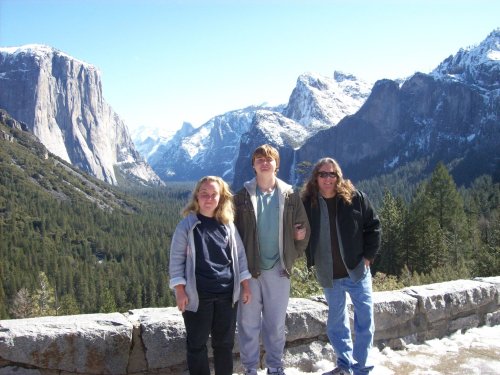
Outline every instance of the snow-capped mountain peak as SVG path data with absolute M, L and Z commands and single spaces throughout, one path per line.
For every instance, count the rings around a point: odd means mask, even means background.
M 14 58 L 20 55 L 29 55 L 33 57 L 38 61 L 39 61 L 51 56 L 59 56 L 65 58 L 74 62 L 80 64 L 86 68 L 86 69 L 99 72 L 99 70 L 93 65 L 80 60 L 73 57 L 53 47 L 42 44 L 26 44 L 26 45 L 10 47 L 0 47 L 0 54 L 4 54 L 9 55 Z
M 474 46 L 459 50 L 456 54 L 449 57 L 442 62 L 431 74 L 438 79 L 450 79 L 469 84 L 473 84 L 482 88 L 489 90 L 500 88 L 500 27 L 489 34 L 487 38 L 477 46 Z
M 267 139 L 270 143 L 280 147 L 284 147 L 288 145 L 295 145 L 296 148 L 301 145 L 310 134 L 302 125 L 292 120 L 285 117 L 279 113 L 265 110 L 260 110 L 255 113 L 254 124 Z
M 324 76 L 314 73 L 306 73 L 299 76 L 296 86 L 291 95 L 288 104 L 283 113 L 287 117 L 311 129 L 324 129 L 335 125 L 343 118 L 354 113 L 359 109 L 371 92 L 371 83 L 358 79 L 352 75 L 339 72 L 334 72 L 333 77 Z

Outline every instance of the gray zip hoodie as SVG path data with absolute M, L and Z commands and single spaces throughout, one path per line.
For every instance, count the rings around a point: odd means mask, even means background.
M 195 214 L 191 213 L 179 222 L 172 238 L 170 252 L 169 270 L 170 280 L 169 287 L 175 290 L 175 285 L 185 285 L 185 291 L 188 297 L 188 303 L 185 310 L 196 312 L 199 304 L 199 299 L 197 291 L 195 274 L 196 254 L 194 242 L 194 229 L 200 222 Z M 240 296 L 240 285 L 241 281 L 251 278 L 248 268 L 247 261 L 243 244 L 234 224 L 230 223 L 225 226 L 228 233 L 229 233 L 234 281 L 233 294 L 233 303 L 237 302 Z

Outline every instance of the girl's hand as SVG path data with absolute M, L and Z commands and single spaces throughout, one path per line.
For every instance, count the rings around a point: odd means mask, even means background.
M 176 285 L 175 287 L 176 291 L 175 296 L 176 294 L 176 301 L 178 309 L 182 312 L 184 312 L 188 303 L 188 297 L 186 293 L 185 292 L 185 285 Z

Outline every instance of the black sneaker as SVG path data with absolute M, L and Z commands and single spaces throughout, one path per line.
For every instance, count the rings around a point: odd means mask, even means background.
M 350 371 L 348 371 L 339 367 L 336 368 L 328 372 L 323 373 L 322 375 L 349 375 L 351 374 Z
M 286 374 L 283 367 L 278 367 L 280 368 L 277 368 L 273 371 L 271 371 L 268 367 L 267 371 L 267 374 L 284 375 L 286 375 Z

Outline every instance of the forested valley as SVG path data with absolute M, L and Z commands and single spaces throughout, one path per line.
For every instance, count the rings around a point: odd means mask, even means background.
M 173 306 L 176 301 L 168 287 L 168 255 L 171 236 L 180 218 L 180 211 L 188 199 L 193 184 L 170 184 L 166 187 L 143 187 L 124 184 L 118 189 L 83 174 L 52 155 L 23 132 L 1 125 L 0 151 L 0 319 L 40 316 L 120 311 L 148 307 Z M 500 274 L 500 184 L 488 176 L 482 176 L 465 187 L 456 186 L 445 165 L 439 163 L 428 177 L 412 184 L 391 182 L 383 178 L 360 182 L 357 186 L 369 194 L 377 208 L 383 227 L 382 250 L 373 267 L 375 290 L 389 290 L 416 284 Z M 292 296 L 305 296 L 321 293 L 313 275 L 301 260 L 296 268 L 292 280 Z M 410 181 L 407 175 L 397 181 Z

